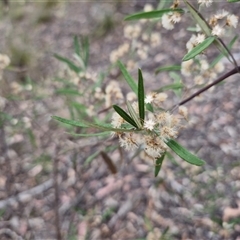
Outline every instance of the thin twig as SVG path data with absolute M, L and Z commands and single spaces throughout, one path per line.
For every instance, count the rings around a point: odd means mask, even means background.
M 1 124 L 3 124 L 0 128 L 0 138 L 1 148 L 0 148 L 2 156 L 4 157 L 7 170 L 6 168 L 7 175 L 6 188 L 6 189 L 8 196 L 8 198 L 11 194 L 12 185 L 13 181 L 13 176 L 12 171 L 11 162 L 8 156 L 8 146 L 6 140 L 6 136 L 5 132 L 4 123 Z M 0 121 L 4 122 L 2 121 L 5 121 L 1 119 Z
M 62 239 L 61 234 L 60 220 L 59 211 L 59 193 L 58 176 L 58 165 L 59 159 L 56 157 L 55 156 L 54 163 L 54 171 L 53 175 L 54 179 L 55 198 L 55 208 L 54 206 L 55 214 L 55 219 L 56 235 L 58 240 L 60 240 Z
M 238 73 L 238 72 L 240 68 L 240 66 L 237 66 L 237 67 L 228 72 L 210 84 L 201 89 L 187 98 L 182 101 L 176 106 L 174 108 L 178 106 L 180 106 L 188 102 L 197 96 L 206 91 L 213 86 L 219 83 L 229 77 L 237 73 Z
M 218 39 L 221 43 L 225 49 L 232 59 L 233 61 L 234 66 L 235 64 L 236 69 L 238 69 L 238 73 L 240 73 L 239 70 L 239 68 L 235 59 L 233 55 L 226 45 L 225 44 L 221 38 L 218 38 Z

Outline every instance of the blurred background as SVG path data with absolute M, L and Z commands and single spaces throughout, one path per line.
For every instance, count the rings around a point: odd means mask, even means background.
M 161 1 L 86 1 L 82 2 L 52 1 L 1 1 L 0 14 L 0 152 L 0 239 L 67 239 L 71 240 L 96 239 L 148 240 L 163 239 L 237 239 L 240 234 L 240 138 L 240 123 L 239 75 L 229 78 L 223 84 L 212 89 L 193 101 L 187 103 L 189 114 L 188 124 L 183 128 L 178 139 L 180 143 L 206 161 L 204 168 L 188 165 L 173 154 L 169 153 L 158 177 L 154 177 L 154 162 L 146 160 L 143 156 L 122 150 L 116 138 L 102 137 L 82 138 L 68 133 L 86 133 L 84 129 L 63 125 L 50 118 L 54 115 L 77 120 L 84 118 L 88 121 L 99 120 L 110 122 L 112 112 L 111 105 L 123 102 L 123 98 L 131 97 L 130 89 L 125 83 L 121 73 L 115 62 L 120 58 L 136 80 L 138 67 L 142 68 L 147 92 L 173 83 L 178 84 L 182 82 L 188 86 L 192 79 L 185 79 L 180 72 L 154 74 L 157 67 L 176 64 L 181 66 L 181 59 L 186 53 L 186 43 L 191 36 L 191 32 L 185 29 L 190 26 L 195 27 L 189 16 L 183 17 L 181 22 L 171 31 L 163 29 L 160 20 L 124 22 L 124 17 L 135 12 L 146 11 L 163 6 Z M 194 89 L 170 89 L 164 107 L 169 108 L 190 94 Z M 239 10 L 239 4 L 233 5 L 223 2 L 220 7 L 237 14 Z M 237 39 L 231 49 L 237 61 L 239 60 L 239 40 Z M 224 38 L 228 44 L 235 35 L 239 31 L 239 27 Z M 222 63 L 226 71 L 234 68 L 223 58 Z M 208 14 L 220 8 L 216 3 L 204 13 Z M 216 57 L 217 53 L 210 49 L 211 56 Z M 171 2 L 166 2 L 165 7 L 171 6 Z M 221 73 L 216 71 L 215 79 Z

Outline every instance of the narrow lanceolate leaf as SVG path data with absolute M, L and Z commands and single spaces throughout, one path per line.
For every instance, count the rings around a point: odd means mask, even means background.
M 211 34 L 211 29 L 208 24 L 199 12 L 186 0 L 184 0 L 185 4 L 186 4 L 188 9 L 192 16 L 195 20 L 196 22 L 200 27 L 204 33 L 208 36 L 212 35 Z
M 146 109 L 151 112 L 154 113 L 154 110 L 152 104 L 148 103 L 146 105 Z
M 170 65 L 172 66 L 168 66 L 160 67 L 156 69 L 155 70 L 155 74 L 158 74 L 159 72 L 170 71 L 180 71 L 181 70 L 181 66 L 179 65 Z
M 136 128 L 138 128 L 138 126 L 135 121 L 131 118 L 132 117 L 128 115 L 123 109 L 116 105 L 113 105 L 114 110 L 127 122 Z
M 62 88 L 64 89 L 58 89 L 54 92 L 57 94 L 66 95 L 82 95 L 77 91 L 79 90 L 67 88 Z
M 70 69 L 77 73 L 79 73 L 81 70 L 82 69 L 77 66 L 70 60 L 57 54 L 54 54 L 54 57 L 58 59 L 58 60 L 63 62 L 67 64 Z
M 196 156 L 191 153 L 177 142 L 175 140 L 171 139 L 167 142 L 166 143 L 168 146 L 170 148 L 180 157 L 187 162 L 194 165 L 201 166 L 205 163 L 204 161 L 200 159 Z
M 96 151 L 96 152 L 89 156 L 88 157 L 85 161 L 84 163 L 84 167 L 85 166 L 91 163 L 100 153 L 100 151 Z
M 79 57 L 80 55 L 80 51 L 81 53 L 79 42 L 79 40 L 77 36 L 74 36 L 74 48 L 75 52 Z
M 87 68 L 89 57 L 89 41 L 88 37 L 84 37 L 82 40 L 82 45 L 83 53 L 82 55 L 84 56 L 82 56 L 84 60 L 85 65 Z
M 222 54 L 221 52 L 213 61 L 210 65 L 209 69 L 210 68 L 211 68 L 215 66 L 224 56 L 223 52 Z M 227 46 L 230 51 L 232 48 L 232 47 L 236 41 L 238 37 L 238 35 L 234 36 L 234 37 Z
M 139 69 L 138 72 L 138 98 L 139 114 L 140 120 L 142 124 L 144 123 L 145 115 L 145 104 L 144 102 L 145 98 L 144 89 L 144 85 L 142 73 L 141 69 Z
M 170 84 L 162 87 L 155 91 L 158 92 L 163 92 L 169 90 L 176 90 L 184 88 L 184 85 L 181 83 L 173 83 L 175 84 Z
M 128 21 L 129 20 L 147 19 L 158 18 L 162 17 L 165 14 L 172 12 L 178 12 L 182 13 L 185 12 L 181 9 L 164 9 L 160 10 L 156 10 L 147 12 L 141 12 L 134 14 L 131 15 L 126 17 L 124 20 Z
M 117 173 L 117 169 L 114 163 L 113 164 L 113 160 L 109 157 L 107 153 L 103 151 L 100 152 L 100 153 L 104 161 L 110 170 L 113 174 Z
M 228 2 L 232 3 L 233 2 L 240 2 L 240 0 L 228 0 Z
M 82 127 L 95 128 L 100 129 L 106 131 L 123 132 L 131 132 L 134 130 L 125 128 L 124 129 L 118 128 L 114 128 L 109 124 L 102 124 L 90 123 L 83 121 L 79 122 L 81 121 L 70 120 L 56 116 L 52 116 L 52 118 L 60 122 L 73 126 L 78 127 Z
M 138 115 L 130 103 L 127 101 L 127 104 L 128 110 L 133 120 L 134 120 L 138 127 L 136 128 L 140 128 L 138 129 L 142 128 L 142 124 Z
M 121 61 L 118 61 L 118 65 L 125 79 L 132 90 L 133 92 L 137 94 L 138 90 L 137 84 L 136 83 L 131 76 L 124 65 Z
M 60 122 L 70 125 L 78 127 L 89 127 L 89 125 L 83 122 L 76 121 L 74 120 L 70 120 L 56 116 L 52 116 L 52 118 Z
M 72 136 L 81 137 L 95 137 L 102 136 L 106 136 L 112 133 L 109 131 L 106 131 L 98 133 L 84 134 L 79 133 L 81 134 L 72 133 L 68 133 L 71 134 Z
M 155 171 L 155 177 L 157 177 L 161 169 L 163 160 L 164 160 L 165 154 L 165 152 L 163 155 L 156 160 Z
M 191 59 L 198 55 L 199 54 L 207 48 L 215 39 L 215 37 L 214 36 L 210 36 L 201 43 L 196 46 L 189 52 L 183 57 L 182 61 L 186 61 Z
M 193 17 L 202 30 L 208 37 L 211 36 L 212 29 L 211 28 L 200 13 L 186 0 L 184 0 L 184 1 Z M 215 39 L 214 44 L 219 50 L 222 54 L 228 58 L 228 60 L 236 65 L 236 62 L 230 51 L 229 51 L 220 39 L 216 38 Z

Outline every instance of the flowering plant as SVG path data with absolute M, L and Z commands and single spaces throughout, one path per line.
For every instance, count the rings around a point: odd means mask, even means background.
M 99 136 L 103 134 L 110 134 L 119 138 L 120 146 L 128 150 L 141 149 L 146 158 L 151 159 L 155 162 L 155 177 L 159 173 L 163 160 L 169 147 L 180 157 L 188 163 L 200 166 L 205 162 L 191 153 L 176 141 L 179 131 L 183 126 L 183 122 L 187 120 L 187 109 L 182 105 L 193 99 L 200 94 L 232 75 L 239 72 L 239 68 L 230 50 L 237 38 L 236 35 L 227 46 L 221 38 L 229 28 L 236 28 L 238 21 L 238 17 L 224 10 L 219 11 L 208 19 L 201 14 L 201 10 L 205 7 L 210 7 L 213 2 L 212 0 L 198 0 L 198 9 L 193 6 L 189 1 L 185 0 L 180 4 L 180 0 L 175 0 L 170 8 L 165 8 L 154 10 L 149 10 L 131 15 L 125 18 L 126 21 L 135 20 L 149 20 L 161 18 L 163 27 L 168 30 L 174 29 L 175 25 L 180 22 L 183 14 L 190 14 L 196 23 L 195 32 L 186 44 L 187 52 L 183 58 L 181 66 L 176 65 L 157 68 L 156 73 L 164 71 L 172 71 L 181 70 L 182 75 L 187 78 L 195 72 L 194 83 L 194 87 L 201 87 L 199 90 L 168 110 L 163 109 L 161 103 L 165 100 L 167 95 L 159 90 L 145 95 L 144 81 L 141 69 L 138 70 L 138 83 L 136 83 L 129 73 L 128 68 L 118 59 L 124 54 L 129 51 L 129 45 L 123 45 L 119 50 L 112 53 L 110 57 L 110 61 L 117 64 L 130 88 L 137 95 L 137 101 L 126 101 L 126 106 L 128 111 L 126 111 L 118 105 L 113 105 L 115 112 L 112 116 L 111 124 L 105 124 L 99 121 L 92 123 L 82 120 L 80 121 L 70 120 L 55 116 L 53 118 L 59 121 L 73 126 L 85 128 L 93 127 L 103 130 L 101 133 L 92 134 L 80 134 L 80 136 Z M 215 45 L 221 54 L 209 64 L 204 54 L 210 45 Z M 220 61 L 225 55 L 235 68 L 213 81 L 217 77 L 217 73 L 221 73 L 224 69 L 223 65 Z M 123 34 L 135 38 L 139 36 L 140 29 L 127 27 Z M 114 93 L 118 99 L 122 99 L 122 96 L 116 85 L 114 88 L 110 87 L 106 92 Z M 174 89 L 182 88 L 182 82 L 167 87 Z M 139 56 L 144 60 L 146 52 L 138 50 Z M 110 106 L 110 99 L 106 97 L 106 107 Z M 177 107 L 179 110 L 179 114 L 173 114 Z M 227 2 L 238 2 L 235 0 L 230 0 Z M 180 8 L 181 4 L 184 4 L 184 8 Z M 209 79 L 207 83 L 205 79 Z

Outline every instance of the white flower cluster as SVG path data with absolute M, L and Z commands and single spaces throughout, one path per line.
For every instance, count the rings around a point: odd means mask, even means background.
M 203 5 L 205 5 L 207 7 L 211 6 L 213 1 L 214 0 L 198 0 L 198 4 Z
M 165 14 L 164 14 L 162 18 L 162 25 L 165 29 L 170 30 L 172 30 L 173 29 L 175 24 L 179 22 L 180 22 L 181 18 L 181 14 L 178 12 L 173 12 Z
M 224 35 L 226 28 L 227 27 L 231 27 L 236 28 L 238 23 L 238 16 L 232 14 L 225 10 L 220 10 L 210 18 L 209 23 L 209 24 L 212 28 L 212 35 L 220 37 Z
M 163 111 L 156 113 L 146 112 L 146 118 L 141 129 L 134 130 L 130 132 L 124 132 L 124 124 L 128 123 L 119 115 L 115 112 L 112 117 L 112 121 L 111 123 L 114 128 L 122 128 L 123 130 L 116 133 L 119 138 L 120 146 L 128 150 L 132 150 L 141 147 L 144 151 L 146 155 L 150 158 L 154 160 L 162 155 L 167 149 L 166 142 L 170 139 L 175 139 L 178 135 L 178 131 L 180 127 L 180 121 L 178 117 L 171 114 L 168 112 Z M 145 99 L 145 103 L 154 102 L 154 97 L 150 101 L 149 94 Z M 138 105 L 136 101 L 132 105 L 136 113 L 138 112 Z M 184 109 L 180 111 L 185 114 L 185 118 L 187 115 L 187 111 L 188 110 Z M 153 96 L 157 96 L 157 93 L 153 94 Z
M 4 54 L 0 54 L 0 80 L 2 80 L 3 72 L 4 69 L 9 66 L 10 62 L 10 58 L 6 55 Z M 4 111 L 3 110 L 7 102 L 7 99 L 3 98 L 5 97 L 0 96 L 0 111 Z
M 189 51 L 190 51 L 199 44 L 205 40 L 206 36 L 204 34 L 198 33 L 198 35 L 193 34 L 189 41 L 186 43 L 186 47 L 188 50 Z
M 115 62 L 127 53 L 128 53 L 130 49 L 130 45 L 129 43 L 125 43 L 121 45 L 117 48 L 118 49 L 113 50 L 110 55 L 110 60 L 113 64 Z
M 149 19 L 142 19 L 136 23 L 132 24 L 128 24 L 124 26 L 123 33 L 125 39 L 125 43 L 124 43 L 115 49 L 110 53 L 110 63 L 114 63 L 118 60 L 125 57 L 131 53 L 131 57 L 137 57 L 141 59 L 141 60 L 145 60 L 149 55 L 149 50 L 158 46 L 161 44 L 161 35 L 158 30 L 159 25 L 155 23 L 156 32 L 153 28 L 149 33 L 148 23 L 155 20 Z M 145 12 L 153 11 L 154 9 L 151 4 L 147 4 L 143 7 Z M 133 62 L 129 62 L 127 67 L 130 71 L 133 67 Z
M 110 81 L 105 90 L 105 105 L 106 107 L 110 107 L 113 103 L 114 102 L 118 102 L 123 99 L 123 95 L 120 87 L 118 83 L 119 82 L 114 81 Z
M 181 13 L 177 12 L 173 12 L 175 11 L 167 13 L 162 16 L 162 25 L 165 29 L 170 30 L 174 29 L 174 25 L 179 22 L 181 21 Z M 173 9 L 179 8 L 178 7 L 180 3 L 180 1 L 179 0 L 175 0 L 172 6 L 170 7 Z
M 188 77 L 195 75 L 195 77 L 193 79 L 196 85 L 200 85 L 204 84 L 213 80 L 217 77 L 217 74 L 223 72 L 225 67 L 224 66 L 222 62 L 218 62 L 214 67 L 210 68 L 210 66 L 206 59 L 202 58 L 200 57 L 202 56 L 199 56 L 195 58 L 197 59 L 191 59 L 187 61 L 182 62 L 181 67 L 181 72 L 183 76 Z M 192 85 L 192 80 L 191 83 Z
M 9 66 L 10 62 L 10 58 L 6 55 L 4 54 L 0 54 L 0 68 L 1 70 L 7 68 L 5 67 Z

